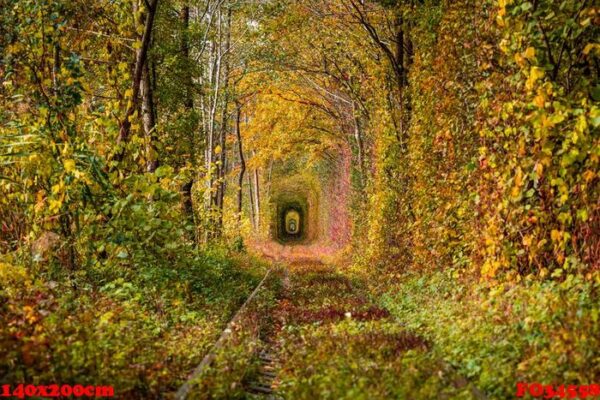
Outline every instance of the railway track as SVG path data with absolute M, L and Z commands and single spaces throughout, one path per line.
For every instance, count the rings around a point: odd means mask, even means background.
M 260 345 L 255 355 L 254 359 L 256 367 L 253 373 L 245 377 L 244 382 L 245 393 L 247 398 L 277 400 L 284 399 L 276 393 L 279 382 L 277 378 L 282 364 L 280 356 L 282 350 L 278 335 L 281 321 L 275 321 L 271 320 L 259 333 Z M 282 271 L 282 289 L 280 296 L 285 297 L 289 289 L 289 277 L 287 269 Z
M 249 359 L 247 370 L 253 364 L 259 368 L 252 368 L 253 373 L 248 374 L 246 370 L 238 371 L 238 379 L 232 376 L 230 385 L 236 387 L 239 396 L 241 390 L 245 398 L 255 398 L 280 399 L 275 394 L 275 380 L 280 363 L 278 358 L 279 346 L 273 333 L 264 318 L 269 316 L 265 309 L 264 300 L 260 297 L 273 290 L 267 287 L 270 281 L 278 281 L 287 282 L 287 271 L 275 266 L 266 272 L 263 278 L 227 325 L 211 349 L 188 377 L 187 381 L 180 387 L 174 396 L 175 400 L 214 398 L 209 393 L 214 390 L 219 391 L 209 381 L 215 377 L 211 373 L 217 363 L 221 363 L 222 369 L 229 371 L 236 360 L 234 355 L 232 360 L 228 360 L 227 354 L 232 353 L 231 348 L 240 347 L 244 349 L 240 356 Z M 241 382 L 241 388 L 237 388 L 237 379 Z
M 213 347 L 179 390 L 175 399 L 199 399 L 234 398 L 279 400 L 284 398 L 283 393 L 291 391 L 290 397 L 299 398 L 320 398 L 319 387 L 311 384 L 319 375 L 320 367 L 337 369 L 337 364 L 328 364 L 327 358 L 311 358 L 315 354 L 326 354 L 330 357 L 344 357 L 352 359 L 346 370 L 360 364 L 372 365 L 371 369 L 383 372 L 407 350 L 428 352 L 430 347 L 423 338 L 404 330 L 398 321 L 391 325 L 390 314 L 370 300 L 364 282 L 354 282 L 345 274 L 332 267 L 313 262 L 295 264 L 269 271 L 235 315 Z M 485 400 L 486 396 L 447 365 L 443 369 L 449 371 L 448 384 L 471 391 L 469 398 Z M 337 336 L 331 329 L 349 318 L 367 329 Z M 311 334 L 320 330 L 334 334 L 331 338 L 322 336 L 316 341 L 310 338 Z M 370 376 L 374 388 L 378 388 L 378 374 Z M 348 381 L 361 375 L 359 366 L 355 375 L 348 375 Z M 294 390 L 298 390 L 298 382 L 302 382 L 301 395 L 297 397 Z M 379 392 L 374 398 L 386 398 L 386 392 Z M 346 351 L 353 348 L 362 350 L 353 354 Z M 439 370 L 431 368 L 430 374 L 439 374 Z M 380 358 L 386 353 L 390 358 Z M 442 395 L 438 398 L 453 398 Z
M 248 377 L 244 383 L 244 387 L 248 398 L 260 398 L 277 400 L 282 398 L 276 395 L 277 383 L 277 375 L 282 363 L 279 358 L 279 353 L 280 349 L 277 343 L 265 341 L 260 351 L 256 355 L 256 359 L 258 366 L 254 374 Z

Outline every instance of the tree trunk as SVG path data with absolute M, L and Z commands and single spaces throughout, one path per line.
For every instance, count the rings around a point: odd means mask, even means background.
M 248 183 L 249 193 L 251 221 L 254 229 L 255 230 L 257 229 L 256 222 L 255 211 L 254 198 L 253 187 L 252 189 L 253 184 L 250 175 L 248 175 Z
M 132 98 L 126 111 L 123 119 L 120 124 L 119 134 L 117 140 L 117 144 L 122 146 L 128 141 L 131 128 L 131 118 L 138 107 L 138 100 L 143 70 L 147 58 L 147 54 L 150 46 L 150 40 L 156 12 L 159 0 L 148 0 L 145 4 L 147 5 L 145 22 L 143 35 L 142 35 L 140 48 L 136 52 L 136 58 L 132 82 Z M 125 150 L 123 146 L 114 157 L 115 161 L 120 161 L 124 158 Z
M 196 244 L 198 243 L 196 222 L 195 217 L 192 194 L 192 190 L 194 183 L 193 177 L 182 185 L 181 189 L 183 210 L 188 222 L 194 228 L 187 237 Z M 190 9 L 188 4 L 184 4 L 181 14 L 182 26 L 182 30 L 181 51 L 183 59 L 189 61 L 189 38 L 188 33 L 189 29 Z M 191 75 L 188 71 L 186 77 L 186 83 L 184 103 L 184 107 L 188 116 L 193 112 L 193 104 L 192 81 Z M 192 165 L 196 166 L 196 149 L 194 131 L 192 128 L 190 135 L 191 148 L 190 155 Z
M 240 128 L 241 110 L 241 105 L 238 104 L 236 108 L 236 127 L 235 129 L 237 138 L 238 146 L 238 151 L 240 162 L 240 172 L 238 176 L 238 182 L 237 205 L 237 215 L 238 227 L 241 223 L 242 212 L 243 198 L 243 180 L 246 169 L 246 164 L 244 155 L 243 151 L 243 147 Z
M 217 189 L 215 194 L 214 205 L 217 211 L 217 216 L 215 225 L 215 235 L 220 236 L 222 231 L 223 221 L 223 210 L 226 181 L 225 177 L 226 171 L 227 154 L 226 147 L 226 139 L 229 126 L 229 118 L 228 109 L 229 95 L 228 91 L 229 87 L 230 57 L 231 33 L 231 24 L 232 10 L 228 7 L 225 27 L 226 31 L 225 36 L 225 48 L 222 54 L 223 60 L 223 93 L 221 123 L 219 138 L 219 144 L 221 151 L 219 155 L 219 163 L 217 167 Z
M 269 165 L 269 170 L 267 180 L 267 189 L 266 198 L 269 199 L 270 199 L 271 190 L 272 182 L 273 163 L 273 159 L 271 159 Z
M 253 170 L 254 184 L 254 194 L 255 198 L 254 202 L 255 210 L 256 228 L 259 229 L 260 227 L 260 196 L 259 175 L 258 168 L 257 168 Z
M 364 155 L 364 145 L 360 123 L 360 117 L 357 113 L 356 104 L 353 100 L 352 106 L 354 125 L 354 134 L 356 142 L 359 171 L 360 176 L 359 181 L 361 190 L 365 189 L 364 188 L 364 181 L 366 178 L 365 174 Z
M 187 218 L 188 223 L 192 225 L 193 229 L 189 237 L 190 240 L 194 240 L 195 243 L 197 243 L 195 217 L 192 196 L 192 189 L 194 181 L 190 180 L 182 185 L 181 190 L 183 210 Z
M 148 66 L 148 60 L 144 65 L 141 83 L 140 93 L 142 98 L 142 105 L 141 109 L 142 113 L 142 119 L 146 142 L 146 168 L 147 172 L 153 173 L 157 168 L 159 164 L 157 155 L 156 144 L 158 139 L 156 132 L 155 110 L 152 87 L 150 76 L 150 70 Z
M 206 209 L 212 208 L 214 196 L 212 193 L 214 181 L 214 158 L 216 119 L 217 105 L 218 107 L 221 81 L 222 49 L 221 45 L 222 39 L 222 28 L 221 13 L 219 9 L 217 20 L 217 40 L 212 42 L 212 47 L 211 56 L 214 60 L 210 63 L 212 67 L 210 75 L 213 88 L 213 92 L 209 104 L 210 109 L 208 115 L 209 120 L 208 123 L 207 142 L 206 155 L 206 165 L 207 177 L 206 182 L 208 195 L 206 199 Z
M 404 23 L 403 18 L 400 13 L 397 18 L 396 25 L 397 32 L 396 35 L 396 63 L 399 67 L 398 81 L 400 90 L 405 86 L 407 82 L 405 66 L 404 57 L 405 52 L 404 49 L 405 38 L 404 27 Z

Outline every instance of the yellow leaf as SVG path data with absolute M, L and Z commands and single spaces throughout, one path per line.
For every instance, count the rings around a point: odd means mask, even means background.
M 535 171 L 538 177 L 541 177 L 543 172 L 543 168 L 544 168 L 542 164 L 538 162 L 539 163 L 536 163 L 534 167 L 534 171 Z
M 52 192 L 53 194 L 57 194 L 61 192 L 64 186 L 63 182 L 59 182 L 59 183 L 52 186 Z
M 544 108 L 545 104 L 545 97 L 543 92 L 539 92 L 539 93 L 534 99 L 534 104 L 539 108 Z
M 220 145 L 217 145 L 215 148 L 214 153 L 216 154 L 220 154 L 222 151 L 222 149 Z
M 583 173 L 583 177 L 586 182 L 590 182 L 595 176 L 595 175 L 594 171 L 590 170 L 587 170 Z
M 100 317 L 100 323 L 106 323 L 110 321 L 110 320 L 113 316 L 114 315 L 112 311 L 109 311 L 105 313 Z
M 520 192 L 519 188 L 518 186 L 514 186 L 511 191 L 511 195 L 513 198 L 517 198 L 519 196 Z
M 523 54 L 524 58 L 531 60 L 535 58 L 535 49 L 532 47 L 528 47 Z
M 518 167 L 516 172 L 515 181 L 515 185 L 518 187 L 522 186 L 523 182 L 523 172 L 521 168 L 519 167 Z
M 67 159 L 63 161 L 63 165 L 66 172 L 72 172 L 76 169 L 76 165 L 74 160 L 70 159 Z
M 49 210 L 51 213 L 55 213 L 59 211 L 62 205 L 62 201 L 61 200 L 51 199 L 49 202 Z
M 532 89 L 537 81 L 538 80 L 543 77 L 545 73 L 544 72 L 541 68 L 535 66 L 531 68 L 531 69 L 529 77 L 526 83 L 526 88 L 530 90 Z
M 515 62 L 521 67 L 523 67 L 525 64 L 524 59 L 522 55 L 518 53 L 516 53 L 514 57 L 515 58 Z
M 588 43 L 585 47 L 583 51 L 584 56 L 585 55 L 587 55 L 593 50 L 600 50 L 600 45 L 596 43 Z
M 496 16 L 496 22 L 500 27 L 504 27 L 505 25 L 504 19 L 502 18 L 502 14 L 501 16 L 500 14 Z

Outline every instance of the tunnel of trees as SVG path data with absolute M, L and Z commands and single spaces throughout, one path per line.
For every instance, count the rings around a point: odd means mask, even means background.
M 381 398 L 434 398 L 452 386 L 455 368 L 493 398 L 510 398 L 516 382 L 593 383 L 599 378 L 600 208 L 600 11 L 597 2 L 584 0 L 104 0 L 3 0 L 0 9 L 0 383 L 111 382 L 121 398 L 158 398 L 175 390 L 209 349 L 234 314 L 271 267 L 303 259 L 315 269 L 305 275 L 307 287 L 318 281 L 333 291 L 356 287 L 366 292 L 349 300 L 316 295 L 319 305 L 298 311 L 294 321 L 311 321 L 300 328 L 298 364 L 285 370 L 290 398 L 318 398 L 313 387 L 331 389 L 331 398 L 348 397 L 338 386 L 359 381 L 358 397 L 381 391 Z M 362 305 L 376 303 L 357 313 L 341 308 Z M 295 302 L 277 298 L 282 309 Z M 393 353 L 387 364 L 373 361 Z M 228 382 L 224 394 L 241 386 Z
M 300 203 L 296 202 L 291 202 L 280 206 L 280 228 L 277 235 L 278 239 L 282 241 L 300 240 L 304 238 L 304 234 L 307 229 L 305 226 L 305 216 L 308 212 L 305 212 L 306 208 L 302 207 Z
M 289 180 L 285 180 L 273 187 L 273 193 L 271 197 L 270 236 L 273 239 L 283 244 L 290 244 L 309 243 L 317 239 L 319 235 L 319 198 L 318 194 L 313 187 L 305 182 L 300 178 Z M 289 232 L 289 213 L 293 211 L 299 215 L 296 221 L 298 228 L 296 233 Z

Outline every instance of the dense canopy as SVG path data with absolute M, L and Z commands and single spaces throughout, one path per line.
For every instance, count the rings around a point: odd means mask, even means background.
M 184 382 L 191 398 L 241 398 L 258 395 L 253 380 L 257 347 L 267 346 L 280 362 L 270 391 L 289 399 L 454 398 L 512 398 L 517 382 L 586 385 L 600 382 L 600 308 L 600 6 L 588 0 L 72 0 L 3 0 L 0 13 L 0 383 L 112 385 L 118 398 L 172 398 Z M 239 323 L 249 329 L 235 333 L 207 370 L 187 379 L 205 356 L 222 350 L 212 344 L 268 271 L 272 271 Z

